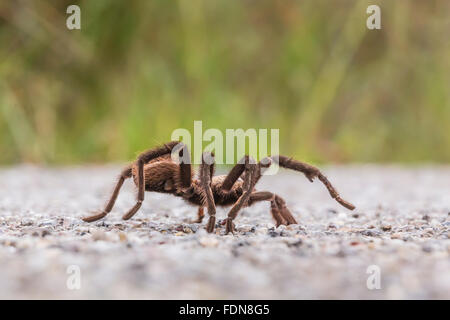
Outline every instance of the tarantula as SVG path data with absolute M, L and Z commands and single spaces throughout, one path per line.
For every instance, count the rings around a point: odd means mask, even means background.
M 271 201 L 271 212 L 277 226 L 297 223 L 282 198 L 278 195 L 268 191 L 255 191 L 254 187 L 262 175 L 261 170 L 270 166 L 273 162 L 277 162 L 279 166 L 301 172 L 312 182 L 317 177 L 327 188 L 332 198 L 351 211 L 355 208 L 352 204 L 342 199 L 327 178 L 315 167 L 284 156 L 274 156 L 265 158 L 257 163 L 250 157 L 246 156 L 226 175 L 214 176 L 214 155 L 209 152 L 203 152 L 199 172 L 199 179 L 194 179 L 194 173 L 191 168 L 189 152 L 186 145 L 178 141 L 173 141 L 140 154 L 135 162 L 125 168 L 120 175 L 112 195 L 105 208 L 101 213 L 82 219 L 87 222 L 96 221 L 106 216 L 112 209 L 121 188 L 125 180 L 132 177 L 138 189 L 136 204 L 123 216 L 124 221 L 130 219 L 140 208 L 144 199 L 144 191 L 150 191 L 168 193 L 178 196 L 199 207 L 197 223 L 202 222 L 204 215 L 204 207 L 207 207 L 209 218 L 206 228 L 207 232 L 213 232 L 216 224 L 216 205 L 223 206 L 232 206 L 224 223 L 226 227 L 226 234 L 236 231 L 233 221 L 242 207 L 249 206 L 260 201 Z M 174 160 L 172 154 L 179 156 L 178 162 Z

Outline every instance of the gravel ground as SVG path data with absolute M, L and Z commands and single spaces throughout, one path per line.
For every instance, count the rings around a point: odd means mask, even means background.
M 405 168 L 393 166 L 362 166 L 328 167 L 323 170 L 343 196 L 357 206 L 356 211 L 348 211 L 334 202 L 320 182 L 310 183 L 301 175 L 283 172 L 275 176 L 264 177 L 256 187 L 260 190 L 272 190 L 283 196 L 300 224 L 275 229 L 267 202 L 243 210 L 236 220 L 237 234 L 224 236 L 222 226 L 212 236 L 206 233 L 203 225 L 189 223 L 196 215 L 196 208 L 168 195 L 148 193 L 141 209 L 131 221 L 120 221 L 121 215 L 134 204 L 134 189 L 130 180 L 126 183 L 111 214 L 102 221 L 89 224 L 79 218 L 102 207 L 120 170 L 117 166 L 59 168 L 55 169 L 21 166 L 0 169 L 0 298 L 64 298 L 229 299 L 311 299 L 320 298 L 343 299 L 411 299 L 450 299 L 450 245 L 449 238 L 450 216 L 450 167 Z M 368 290 L 368 267 L 379 268 L 381 289 Z M 219 219 L 224 219 L 227 211 L 220 208 L 217 213 Z M 79 270 L 80 288 L 75 280 Z

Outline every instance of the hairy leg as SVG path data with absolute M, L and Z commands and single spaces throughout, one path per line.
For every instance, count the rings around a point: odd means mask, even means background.
M 336 200 L 340 204 L 346 208 L 350 210 L 356 209 L 354 205 L 341 198 L 339 194 L 328 179 L 321 173 L 319 169 L 313 166 L 306 163 L 301 162 L 288 157 L 279 155 L 280 156 L 273 156 L 268 158 L 264 158 L 262 162 L 267 163 L 266 167 L 270 166 L 271 161 L 276 162 L 281 167 L 301 172 L 312 182 L 316 176 L 325 186 L 328 190 L 332 198 Z M 258 178 L 259 180 L 260 173 Z
M 230 171 L 223 182 L 221 187 L 223 191 L 227 191 L 231 190 L 234 184 L 244 172 L 245 168 L 245 163 L 248 162 L 248 156 L 244 156 L 239 163 L 234 166 Z
M 275 197 L 275 201 L 277 205 L 281 215 L 286 221 L 287 222 L 286 225 L 293 224 L 297 224 L 297 222 L 290 211 L 287 207 L 285 202 L 284 199 L 277 195 Z
M 250 197 L 248 205 L 250 206 L 256 202 L 263 201 L 271 201 L 271 211 L 272 215 L 276 222 L 277 227 L 282 224 L 286 225 L 293 224 L 297 224 L 295 219 L 292 215 L 290 211 L 286 206 L 284 200 L 279 196 L 270 192 L 264 191 L 257 192 L 253 192 Z
M 190 158 L 190 154 L 187 146 L 181 143 L 181 147 L 179 152 L 180 166 L 179 164 L 180 172 L 181 184 L 183 188 L 188 188 L 191 186 L 192 182 L 192 171 Z
M 207 208 L 208 212 L 209 218 L 206 229 L 210 233 L 214 231 L 216 219 L 215 215 L 216 213 L 216 208 L 212 191 L 211 186 L 212 176 L 214 172 L 214 159 L 213 155 L 209 152 L 204 152 L 202 156 L 202 162 L 200 166 L 200 181 L 204 194 L 204 203 Z
M 236 202 L 230 210 L 227 217 L 226 222 L 226 235 L 230 232 L 235 232 L 235 227 L 233 221 L 236 217 L 239 211 L 243 207 L 246 205 L 254 188 L 256 180 L 254 177 L 257 171 L 257 167 L 254 162 L 251 158 L 247 158 L 246 160 L 244 174 L 244 182 L 243 193 Z
M 197 219 L 191 222 L 194 223 L 201 223 L 203 221 L 204 215 L 204 207 L 199 207 L 198 210 L 197 215 Z
M 124 169 L 120 175 L 118 179 L 117 183 L 111 196 L 104 210 L 98 214 L 87 217 L 81 218 L 86 222 L 92 222 L 100 219 L 106 216 L 112 209 L 118 196 L 120 190 L 123 184 L 126 179 L 131 177 L 132 175 L 132 171 L 130 166 Z

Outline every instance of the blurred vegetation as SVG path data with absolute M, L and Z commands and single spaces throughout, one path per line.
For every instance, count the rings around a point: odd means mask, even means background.
M 193 129 L 193 120 L 203 120 L 203 128 L 280 128 L 281 153 L 312 161 L 343 162 L 450 162 L 450 0 L 361 1 L 223 0 L 153 0 L 29 1 L 3 0 L 0 4 L 0 163 L 30 162 L 56 164 L 131 160 L 140 151 L 166 141 L 175 128 Z M 366 6 L 378 3 L 382 11 L 382 30 L 366 29 Z M 81 30 L 67 30 L 66 25 L 66 9 L 71 3 L 81 6 Z

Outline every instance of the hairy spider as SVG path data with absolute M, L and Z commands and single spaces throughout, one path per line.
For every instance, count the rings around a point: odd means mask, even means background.
M 123 217 L 124 221 L 130 219 L 140 208 L 144 199 L 144 191 L 150 191 L 168 193 L 181 197 L 192 204 L 199 206 L 197 223 L 202 222 L 204 215 L 204 207 L 207 207 L 209 218 L 206 228 L 208 232 L 213 232 L 216 222 L 216 205 L 223 206 L 232 206 L 225 221 L 226 229 L 226 234 L 235 230 L 234 220 L 240 209 L 260 201 L 271 201 L 271 213 L 276 222 L 277 226 L 297 223 L 282 198 L 278 195 L 268 191 L 255 191 L 254 187 L 262 175 L 261 169 L 269 167 L 275 161 L 281 167 L 301 172 L 312 182 L 317 177 L 327 188 L 332 198 L 345 207 L 351 210 L 355 208 L 352 204 L 342 199 L 327 178 L 315 167 L 284 156 L 274 156 L 265 158 L 257 163 L 247 155 L 226 175 L 214 176 L 214 154 L 207 152 L 203 153 L 199 171 L 199 179 L 194 179 L 194 173 L 191 168 L 189 152 L 187 146 L 178 141 L 173 141 L 147 151 L 139 155 L 136 161 L 124 169 L 120 175 L 112 195 L 105 208 L 101 213 L 82 219 L 87 222 L 96 221 L 106 216 L 112 209 L 125 179 L 133 177 L 135 183 L 138 188 L 137 202 Z M 173 161 L 172 154 L 178 153 L 179 161 Z

